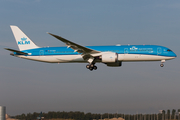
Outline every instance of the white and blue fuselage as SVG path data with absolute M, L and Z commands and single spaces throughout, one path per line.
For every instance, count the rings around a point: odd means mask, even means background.
M 22 58 L 32 60 L 51 63 L 82 63 L 86 62 L 89 63 L 86 67 L 91 70 L 96 70 L 98 66 L 95 66 L 95 63 L 99 62 L 104 63 L 108 66 L 114 67 L 117 66 L 121 66 L 122 62 L 149 61 L 161 61 L 161 65 L 159 66 L 164 67 L 163 63 L 167 60 L 173 59 L 178 56 L 173 52 L 173 51 L 166 47 L 155 45 L 125 45 L 103 46 L 82 46 L 56 35 L 49 33 L 47 33 L 51 35 L 65 43 L 67 47 L 39 47 L 32 42 L 17 26 L 11 26 L 11 28 L 15 37 L 16 41 L 17 44 L 20 50 L 20 51 L 7 48 L 4 48 L 11 51 L 12 51 L 11 55 Z
M 129 61 L 155 61 L 168 60 L 172 59 L 176 57 L 176 55 L 173 51 L 166 47 L 154 45 L 124 45 L 118 46 L 120 45 L 116 46 L 85 46 L 88 48 L 102 52 L 113 52 L 118 54 L 118 61 L 126 62 Z M 43 62 L 58 63 L 77 62 L 87 62 L 87 61 L 83 59 L 81 53 L 76 52 L 72 49 L 67 47 L 43 47 L 45 48 L 39 48 L 21 51 L 29 54 L 27 55 L 21 55 L 15 52 L 14 54 L 19 57 L 27 59 L 39 61 Z M 101 62 L 98 58 L 97 62 Z

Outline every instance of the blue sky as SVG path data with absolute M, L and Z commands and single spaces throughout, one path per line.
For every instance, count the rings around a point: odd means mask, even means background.
M 127 44 L 152 44 L 165 46 L 173 50 L 178 56 L 180 52 L 179 50 L 180 40 L 180 1 L 172 0 L 153 0 L 149 1 L 139 0 L 136 1 L 132 0 L 75 0 L 55 0 L 51 1 L 47 0 L 0 0 L 0 53 L 1 57 L 0 62 L 0 105 L 7 107 L 7 113 L 11 115 L 15 115 L 23 113 L 35 112 L 62 111 L 77 111 L 97 113 L 106 113 L 104 112 L 114 113 L 118 111 L 120 113 L 156 113 L 162 109 L 179 109 L 180 99 L 179 93 L 180 89 L 180 69 L 179 58 L 166 62 L 163 68 L 160 67 L 160 62 L 137 62 L 123 63 L 123 67 L 111 68 L 103 64 L 97 64 L 99 70 L 91 72 L 85 68 L 85 64 L 72 63 L 58 64 L 54 64 L 44 63 L 26 60 L 10 56 L 8 51 L 4 50 L 5 47 L 18 49 L 9 25 L 16 25 L 21 29 L 39 46 L 64 46 L 64 44 L 45 32 L 50 32 L 61 36 L 82 45 L 104 45 Z

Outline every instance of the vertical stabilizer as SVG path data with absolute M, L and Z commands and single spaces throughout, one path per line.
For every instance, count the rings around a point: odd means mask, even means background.
M 10 26 L 14 35 L 15 39 L 20 51 L 29 49 L 40 48 L 38 46 L 33 43 L 29 37 L 28 37 L 16 26 L 10 25 L 12 26 Z

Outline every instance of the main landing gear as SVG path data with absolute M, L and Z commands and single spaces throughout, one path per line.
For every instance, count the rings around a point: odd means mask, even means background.
M 90 70 L 90 71 L 95 70 L 97 70 L 97 66 L 96 66 L 93 64 L 90 64 L 86 65 L 86 68 Z

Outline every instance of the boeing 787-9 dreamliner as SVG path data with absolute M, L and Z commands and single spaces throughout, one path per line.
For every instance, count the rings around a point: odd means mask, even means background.
M 127 62 L 146 61 L 161 61 L 161 62 L 160 66 L 163 67 L 166 60 L 170 60 L 175 58 L 176 54 L 171 50 L 169 48 L 157 45 L 121 45 L 93 46 L 83 46 L 73 42 L 54 34 L 48 33 L 49 34 L 61 41 L 65 43 L 66 46 L 62 47 L 40 47 L 38 46 L 27 36 L 16 26 L 11 25 L 10 27 L 11 27 L 13 33 L 17 44 L 19 48 L 19 50 L 9 49 L 11 48 L 4 48 L 7 50 L 12 51 L 11 55 L 21 58 L 37 61 L 43 62 L 54 63 L 87 63 L 86 68 L 92 71 L 97 69 L 96 63 L 103 63 L 110 67 L 118 67 L 122 65 L 122 62 Z

